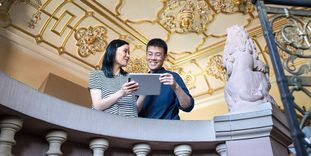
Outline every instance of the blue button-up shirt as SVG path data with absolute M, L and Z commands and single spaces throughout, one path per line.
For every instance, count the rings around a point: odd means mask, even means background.
M 180 118 L 178 114 L 179 114 L 179 109 L 180 109 L 186 112 L 190 112 L 193 109 L 194 105 L 194 101 L 182 79 L 177 73 L 171 71 L 165 70 L 162 66 L 162 68 L 155 72 L 156 73 L 168 73 L 172 74 L 176 82 L 190 98 L 190 104 L 185 110 L 181 107 L 178 99 L 177 96 L 171 86 L 162 84 L 161 86 L 161 90 L 160 95 L 150 95 L 145 98 L 143 107 L 139 115 L 141 117 L 159 119 L 168 119 L 179 120 Z

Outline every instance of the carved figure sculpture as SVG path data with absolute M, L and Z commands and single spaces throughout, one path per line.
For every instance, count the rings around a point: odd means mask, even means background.
M 268 66 L 258 59 L 258 57 L 255 44 L 249 36 L 246 30 L 241 26 L 235 25 L 227 29 L 227 38 L 226 43 L 223 54 L 223 65 L 226 70 L 228 79 L 224 90 L 225 99 L 229 107 L 229 112 L 233 112 L 249 108 L 256 105 L 267 102 L 275 103 L 274 99 L 269 95 L 269 91 L 271 87 L 269 80 L 269 70 Z

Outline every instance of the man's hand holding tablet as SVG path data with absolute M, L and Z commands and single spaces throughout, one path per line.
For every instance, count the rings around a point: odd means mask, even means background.
M 130 81 L 134 81 L 138 83 L 139 84 L 139 88 L 138 90 L 133 92 L 134 95 L 159 95 L 161 90 L 161 83 L 159 79 L 162 74 L 157 74 L 139 73 L 130 73 L 129 75 L 129 79 Z

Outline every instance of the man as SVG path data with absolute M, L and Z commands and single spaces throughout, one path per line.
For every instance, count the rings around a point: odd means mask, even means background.
M 160 119 L 167 119 L 180 120 L 179 114 L 179 109 L 180 109 L 186 112 L 190 112 L 194 106 L 194 99 L 190 94 L 181 77 L 177 73 L 170 71 L 166 70 L 162 67 L 165 60 L 167 56 L 167 44 L 161 39 L 156 38 L 149 41 L 146 48 L 147 53 L 146 59 L 149 70 L 149 73 L 160 73 L 162 74 L 159 79 L 162 84 L 161 91 L 160 95 L 154 95 L 146 96 L 142 110 L 140 112 L 139 116 L 142 117 Z

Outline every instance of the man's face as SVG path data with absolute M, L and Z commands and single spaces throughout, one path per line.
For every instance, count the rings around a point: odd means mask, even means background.
M 151 72 L 153 72 L 161 68 L 163 64 L 166 57 L 165 52 L 164 54 L 164 49 L 160 47 L 153 46 L 149 46 L 147 49 L 147 55 L 146 53 L 147 57 L 146 56 L 147 60 L 147 64 L 150 71 Z

